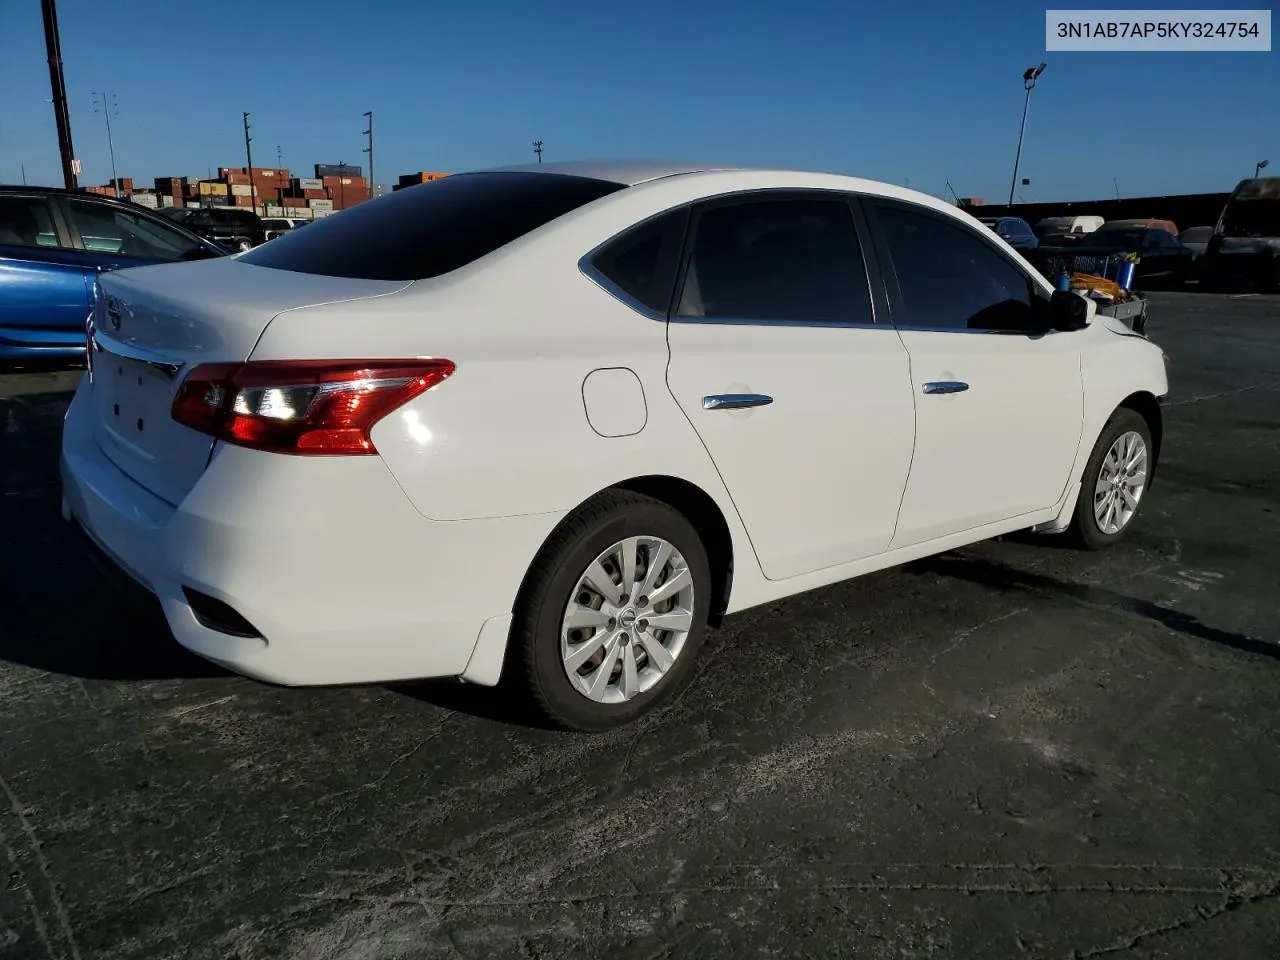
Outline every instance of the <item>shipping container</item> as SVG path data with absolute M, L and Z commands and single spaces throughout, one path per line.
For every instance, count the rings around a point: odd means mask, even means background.
M 363 170 L 361 166 L 346 164 L 315 164 L 315 178 L 322 178 L 336 176 L 363 177 Z
M 202 204 L 207 204 L 213 206 L 226 206 L 230 205 L 230 197 L 226 195 L 207 195 L 202 198 Z
M 135 192 L 129 199 L 134 203 L 152 209 L 158 209 L 159 205 L 159 199 L 155 193 L 141 193 Z
M 399 179 L 400 185 L 404 186 L 437 180 L 449 175 L 449 173 L 420 171 L 415 173 L 401 175 Z
M 308 207 L 313 210 L 330 210 L 334 209 L 334 201 L 328 200 L 313 199 L 307 201 Z
M 232 196 L 243 197 L 250 197 L 252 188 L 250 184 L 230 184 L 229 191 Z
M 311 218 L 312 211 L 305 207 L 295 207 L 287 206 L 283 208 L 283 215 L 287 217 L 302 219 Z
M 170 195 L 159 195 L 159 205 L 161 208 L 176 207 L 180 207 L 185 206 L 181 200 Z
M 253 206 L 253 200 L 248 196 L 240 196 L 238 195 L 230 197 L 231 205 L 238 207 L 244 207 L 248 208 Z
M 197 184 L 200 195 L 207 195 L 226 196 L 228 193 L 228 188 L 226 184 L 214 181 L 201 181 Z
M 315 190 L 323 188 L 323 180 L 318 178 L 297 178 L 292 181 L 292 187 L 296 190 Z
M 332 215 L 337 211 L 332 210 L 312 209 L 313 218 L 320 218 Z

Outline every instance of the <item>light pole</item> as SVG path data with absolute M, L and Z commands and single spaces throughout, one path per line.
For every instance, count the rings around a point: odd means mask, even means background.
M 542 161 L 543 141 L 539 140 L 533 141 L 533 148 L 537 158 L 539 165 Z
M 1009 205 L 1013 205 L 1015 188 L 1016 188 L 1022 143 L 1025 131 L 1030 95 L 1038 78 L 1044 71 L 1046 64 L 1042 63 L 1035 67 L 1028 68 L 1024 73 L 1024 87 L 1026 95 L 1013 173 L 1009 195 Z
M 373 136 L 373 116 L 372 111 L 367 111 L 362 115 L 368 120 L 368 127 L 364 132 L 367 138 L 367 146 L 363 148 L 363 152 L 367 153 L 369 157 L 369 174 L 368 178 L 369 186 L 369 196 L 371 200 L 375 196 L 374 175 Z
M 1256 179 L 1259 177 L 1261 170 L 1269 166 L 1269 160 L 1265 159 L 1256 164 L 1254 178 Z
M 94 108 L 97 113 L 101 96 L 101 107 L 106 123 L 112 174 L 112 184 L 117 198 L 121 197 L 121 191 L 119 186 L 114 155 L 113 139 L 110 121 L 111 112 L 115 110 L 118 117 L 118 107 L 116 103 L 114 94 L 111 95 L 109 103 L 107 93 L 94 92 Z
M 52 95 L 65 186 L 69 191 L 78 188 L 77 162 L 74 157 L 68 108 L 55 0 L 42 0 L 42 11 Z

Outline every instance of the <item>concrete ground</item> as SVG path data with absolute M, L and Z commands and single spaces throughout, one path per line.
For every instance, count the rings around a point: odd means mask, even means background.
M 850 956 L 877 958 L 1275 957 L 1280 943 L 1280 370 L 1280 298 L 1156 295 L 1152 333 L 1173 359 L 1164 464 L 1133 538 L 1111 552 L 1084 555 L 1045 537 L 992 542 L 750 611 L 711 635 L 696 681 L 673 708 L 632 728 L 591 738 L 524 727 L 495 692 L 440 684 L 411 689 L 284 690 L 229 676 L 178 649 L 153 606 L 122 599 L 81 556 L 60 518 L 55 449 L 72 375 L 9 376 L 0 405 L 0 556 L 0 957 L 132 960 L 487 958 Z

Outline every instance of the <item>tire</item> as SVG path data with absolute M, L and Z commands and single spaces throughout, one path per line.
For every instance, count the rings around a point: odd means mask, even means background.
M 1134 410 L 1124 407 L 1116 410 L 1103 429 L 1083 472 L 1080 492 L 1069 533 L 1079 546 L 1094 550 L 1110 547 L 1127 536 L 1142 508 L 1155 465 L 1155 457 L 1150 428 L 1146 420 Z M 1127 472 L 1128 480 L 1117 482 L 1112 479 L 1118 461 L 1112 457 L 1113 447 L 1129 451 L 1132 468 Z M 1135 435 L 1142 454 L 1140 462 L 1134 463 L 1138 448 L 1134 440 Z M 1107 503 L 1114 503 L 1116 512 L 1110 513 Z M 1122 489 L 1130 494 L 1128 499 L 1121 494 Z M 1117 447 L 1123 437 L 1125 444 Z M 1133 483 L 1140 478 L 1140 486 Z
M 238 252 L 242 253 L 250 250 L 254 247 L 252 243 L 248 238 L 238 237 L 233 239 L 232 244 Z
M 688 681 L 705 633 L 711 599 L 711 575 L 706 550 L 695 529 L 683 515 L 659 500 L 626 491 L 607 491 L 590 500 L 561 523 L 538 554 L 522 589 L 509 641 L 515 677 L 535 709 L 556 727 L 586 732 L 598 732 L 636 720 L 672 698 Z M 680 585 L 672 596 L 656 602 L 635 594 L 644 588 L 651 561 L 663 558 L 654 593 L 663 594 L 662 586 Z M 632 591 L 623 596 L 621 555 L 601 556 L 630 542 L 635 559 Z M 599 562 L 595 575 L 609 574 L 612 599 L 586 582 L 587 570 Z M 646 626 L 645 613 L 688 629 L 664 630 Z M 571 675 L 566 656 L 591 656 Z M 586 618 L 576 627 L 568 624 L 569 613 Z M 603 674 L 605 658 L 610 662 L 610 674 Z

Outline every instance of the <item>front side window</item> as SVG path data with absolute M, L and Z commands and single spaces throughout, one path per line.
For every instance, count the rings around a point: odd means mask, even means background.
M 10 196 L 0 196 L 0 245 L 39 247 L 59 247 L 59 243 L 49 204 L 46 200 L 36 197 Z
M 290 232 L 241 256 L 240 262 L 298 272 L 369 280 L 415 280 L 441 276 L 473 262 L 536 229 L 591 202 L 623 188 L 621 184 L 585 177 L 520 172 L 459 174 L 398 191 L 344 210 L 340 216 L 323 218 L 307 230 Z
M 681 247 L 689 214 L 686 207 L 656 217 L 629 230 L 609 243 L 591 258 L 591 265 L 606 279 L 627 296 L 652 312 L 665 315 L 669 307 L 678 271 Z
M 743 202 L 703 209 L 696 218 L 689 260 L 677 315 L 688 318 L 839 323 L 870 323 L 873 319 L 864 262 L 849 204 L 839 199 L 786 199 Z
M 72 199 L 67 202 L 71 220 L 80 236 L 86 251 L 159 261 L 177 261 L 203 251 L 203 247 L 192 238 L 161 223 L 112 205 L 83 200 Z
M 1030 278 L 990 245 L 970 231 L 944 222 L 940 217 L 892 205 L 875 204 L 876 215 L 883 232 L 901 296 L 901 325 L 940 330 L 1023 330 L 1031 327 L 1033 305 Z

